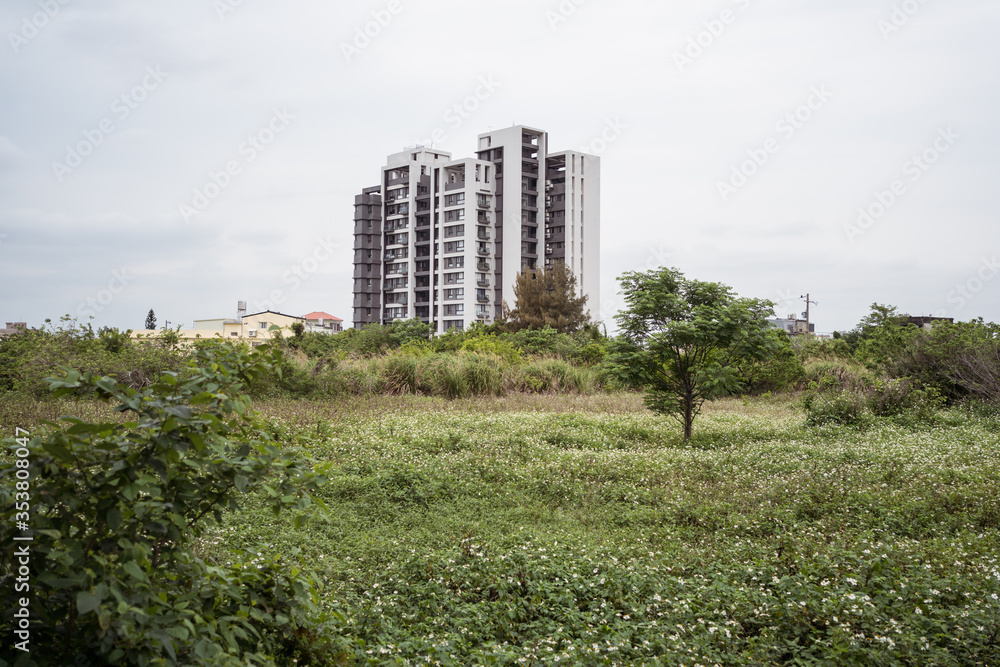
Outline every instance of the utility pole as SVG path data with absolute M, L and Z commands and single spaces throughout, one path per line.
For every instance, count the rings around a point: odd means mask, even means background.
M 810 305 L 819 305 L 818 302 L 812 301 L 810 299 L 810 293 L 799 297 L 804 299 L 806 304 L 806 333 L 807 337 L 811 335 L 810 326 Z

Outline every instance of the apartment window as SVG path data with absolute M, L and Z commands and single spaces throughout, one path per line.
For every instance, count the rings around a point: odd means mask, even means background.
M 453 225 L 455 226 L 445 227 L 444 230 L 444 238 L 452 238 L 464 236 L 464 225 Z
M 459 194 L 447 195 L 445 197 L 445 206 L 455 206 L 459 205 L 464 204 L 465 200 L 465 193 L 457 193 Z
M 231 337 L 238 337 L 238 332 L 231 332 Z
M 465 209 L 458 209 L 458 210 L 445 211 L 444 222 L 451 222 L 464 220 L 465 216 Z
M 585 164 L 586 160 L 585 156 L 581 155 L 580 160 L 580 171 L 581 175 L 585 173 Z
M 464 299 L 464 288 L 454 288 L 450 289 L 444 289 L 444 301 L 453 301 L 460 300 Z
M 386 268 L 386 275 L 399 274 L 405 275 L 408 273 L 407 268 L 407 263 L 402 263 L 388 264 Z
M 448 254 L 449 253 L 464 252 L 465 244 L 464 246 L 464 241 L 456 241 L 452 242 L 448 242 L 444 244 L 444 253 Z
M 453 329 L 460 331 L 464 329 L 464 321 L 460 320 L 444 320 L 444 327 L 446 331 Z
M 444 316 L 460 316 L 464 315 L 464 304 L 456 304 L 452 305 L 444 305 Z
M 263 321 L 258 323 L 260 331 L 261 330 L 267 330 L 268 328 L 268 322 L 263 322 Z
M 445 258 L 445 262 L 444 269 L 464 268 L 464 257 L 451 257 Z
M 464 272 L 458 272 L 454 273 L 446 273 L 444 276 L 445 280 L 445 284 L 460 284 L 464 283 Z

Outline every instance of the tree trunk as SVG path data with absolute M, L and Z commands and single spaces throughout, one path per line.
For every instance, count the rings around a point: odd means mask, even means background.
M 684 440 L 686 441 L 690 440 L 693 434 L 694 408 L 694 399 L 690 392 L 684 397 Z

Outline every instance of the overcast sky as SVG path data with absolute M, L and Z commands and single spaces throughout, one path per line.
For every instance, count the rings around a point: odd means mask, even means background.
M 616 277 L 626 271 L 674 265 L 691 278 L 727 283 L 743 296 L 772 299 L 780 316 L 805 309 L 799 296 L 810 292 L 818 332 L 851 329 L 876 301 L 907 312 L 1000 321 L 1000 234 L 997 179 L 1000 174 L 1000 4 L 992 0 L 899 0 L 655 2 L 632 0 L 406 0 L 358 2 L 199 0 L 144 3 L 109 0 L 3 0 L 0 18 L 0 321 L 26 321 L 34 327 L 66 313 L 100 326 L 140 329 L 150 307 L 160 320 L 191 327 L 196 319 L 234 316 L 238 300 L 296 315 L 322 309 L 351 322 L 353 196 L 377 181 L 386 156 L 438 136 L 436 147 L 459 157 L 474 156 L 477 134 L 516 123 L 547 130 L 553 150 L 586 150 L 602 156 L 602 304 L 590 304 L 592 313 L 610 322 L 619 306 Z

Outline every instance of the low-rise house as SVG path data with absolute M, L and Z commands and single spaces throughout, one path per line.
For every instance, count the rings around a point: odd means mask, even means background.
M 786 318 L 778 318 L 769 320 L 770 325 L 783 330 L 790 335 L 815 334 L 815 324 L 809 323 L 805 320 L 796 318 L 793 313 Z
M 310 332 L 329 333 L 338 333 L 343 331 L 343 320 L 325 312 L 317 311 L 304 316 L 306 323 L 306 330 Z
M 7 322 L 5 328 L 0 329 L 0 338 L 5 338 L 10 336 L 22 334 L 27 330 L 27 323 L 23 322 Z
M 254 347 L 272 339 L 279 333 L 286 338 L 293 335 L 291 327 L 295 322 L 306 324 L 305 318 L 271 311 L 265 311 L 246 315 L 238 319 L 214 319 L 196 320 L 194 329 L 176 330 L 182 343 L 188 343 L 201 339 L 217 338 L 244 340 Z M 138 339 L 156 339 L 163 335 L 164 331 L 140 331 L 133 332 L 132 337 Z

